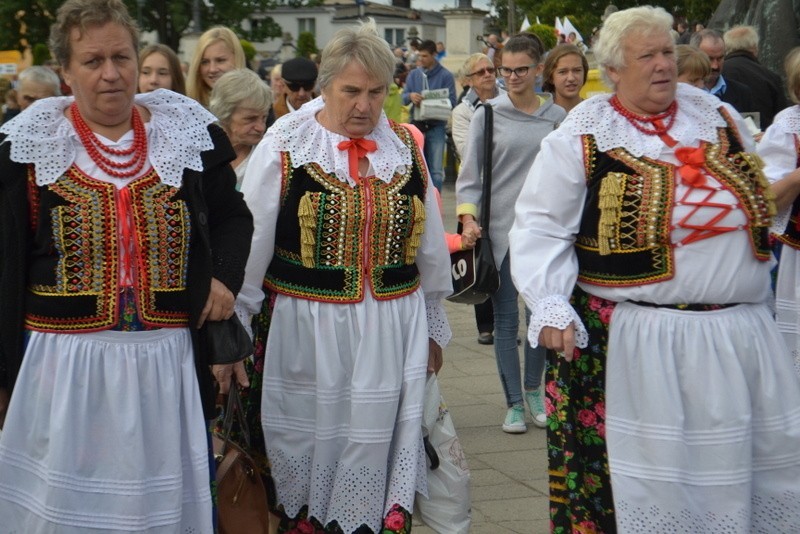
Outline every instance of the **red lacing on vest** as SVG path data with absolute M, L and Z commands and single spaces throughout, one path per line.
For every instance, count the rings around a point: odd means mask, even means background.
M 679 246 L 686 245 L 697 241 L 740 229 L 740 226 L 717 226 L 729 213 L 740 206 L 736 204 L 714 202 L 713 199 L 721 189 L 716 186 L 708 185 L 708 181 L 703 171 L 705 160 L 705 142 L 700 147 L 696 148 L 683 147 L 676 150 L 675 155 L 681 163 L 677 168 L 678 173 L 683 183 L 689 187 L 682 197 L 678 200 L 678 204 L 694 207 L 690 212 L 677 222 L 677 226 L 684 229 L 692 231 L 678 243 Z M 701 208 L 710 208 L 718 210 L 716 215 L 704 223 L 693 222 Z M 706 196 L 699 200 L 690 200 L 690 195 L 697 194 L 698 189 L 707 191 Z

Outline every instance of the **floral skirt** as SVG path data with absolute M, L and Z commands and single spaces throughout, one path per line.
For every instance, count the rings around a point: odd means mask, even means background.
M 307 517 L 308 506 L 304 506 L 296 518 L 289 518 L 281 511 L 277 512 L 281 518 L 278 529 L 278 534 L 345 534 L 336 521 L 326 526 L 321 525 L 317 519 Z M 394 505 L 384 519 L 380 534 L 407 534 L 411 532 L 412 514 L 399 505 Z M 369 527 L 363 525 L 352 534 L 375 534 Z
M 605 439 L 605 366 L 609 324 L 615 303 L 590 295 L 576 286 L 571 300 L 588 331 L 590 343 L 586 349 L 575 349 L 573 361 L 568 362 L 553 351 L 548 351 L 546 374 L 546 406 L 548 417 L 547 431 L 549 466 L 551 531 L 555 534 L 588 533 L 614 533 L 616 529 Z

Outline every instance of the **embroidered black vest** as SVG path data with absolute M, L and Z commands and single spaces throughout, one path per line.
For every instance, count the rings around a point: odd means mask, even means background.
M 635 157 L 622 147 L 599 153 L 593 135 L 584 135 L 582 139 L 587 183 L 587 192 L 580 229 L 576 242 L 576 250 L 579 263 L 579 280 L 591 284 L 609 286 L 631 286 L 659 282 L 674 277 L 674 255 L 670 238 L 677 166 L 645 157 Z M 724 110 L 720 110 L 729 126 L 719 129 L 719 142 L 706 145 L 704 170 L 735 196 L 748 216 L 753 254 L 759 261 L 769 260 L 768 230 L 774 207 L 760 160 L 756 155 L 744 152 L 731 118 Z
M 34 239 L 26 301 L 26 327 L 34 330 L 58 332 L 94 331 L 108 329 L 117 324 L 119 311 L 121 253 L 118 221 L 122 218 L 121 193 L 114 185 L 89 178 L 73 165 L 57 182 L 46 186 L 36 186 L 33 166 L 29 165 L 28 180 L 31 223 Z M 163 184 L 155 172 L 151 171 L 126 186 L 136 261 L 134 270 L 137 310 L 142 324 L 154 327 L 179 327 L 188 325 L 187 276 L 191 228 L 188 207 L 179 188 Z
M 407 129 L 393 125 L 396 133 L 412 151 L 413 165 L 403 172 L 397 172 L 388 184 L 375 177 L 364 178 L 356 188 L 323 171 L 318 165 L 311 163 L 294 169 L 288 153 L 282 153 L 282 182 L 281 205 L 276 225 L 275 252 L 266 274 L 265 283 L 271 290 L 301 298 L 328 302 L 349 303 L 362 301 L 367 283 L 376 299 L 385 300 L 407 295 L 419 287 L 419 274 L 415 259 L 424 229 L 427 177 L 420 153 Z
M 797 196 L 792 205 L 789 220 L 782 234 L 776 235 L 777 239 L 789 247 L 800 250 L 800 196 Z M 800 136 L 796 135 L 794 137 L 795 151 L 797 155 L 796 162 L 796 167 L 800 167 Z

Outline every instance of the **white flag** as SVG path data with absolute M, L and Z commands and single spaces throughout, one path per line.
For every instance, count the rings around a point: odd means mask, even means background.
M 575 41 L 571 44 L 576 44 L 584 41 L 580 33 L 572 24 L 566 15 L 563 20 L 563 33 L 568 37 L 573 31 L 576 35 Z
M 555 19 L 555 27 L 557 34 L 564 34 L 564 28 L 562 23 L 558 16 Z
M 525 30 L 531 26 L 531 25 L 528 19 L 527 15 L 526 15 L 519 30 L 519 32 L 521 32 Z

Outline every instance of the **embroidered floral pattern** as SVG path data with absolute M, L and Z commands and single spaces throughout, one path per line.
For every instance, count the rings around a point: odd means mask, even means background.
M 548 351 L 545 406 L 548 419 L 548 454 L 549 460 L 551 533 L 556 534 L 589 533 L 611 533 L 616 531 L 605 441 L 604 375 L 609 323 L 614 309 L 615 303 L 588 294 L 576 286 L 572 301 L 589 333 L 590 345 L 584 349 L 575 349 L 573 362 L 569 362 L 552 351 Z
M 280 509 L 281 520 L 278 529 L 279 534 L 345 534 L 335 521 L 323 527 L 318 520 L 312 517 L 308 518 L 308 507 L 303 507 L 296 518 L 287 518 Z M 407 534 L 411 532 L 412 514 L 399 505 L 394 503 L 384 519 L 380 534 Z M 373 531 L 365 526 L 361 526 L 352 534 L 373 534 Z

